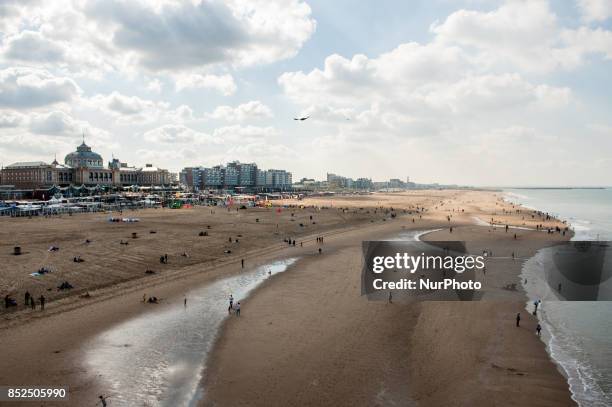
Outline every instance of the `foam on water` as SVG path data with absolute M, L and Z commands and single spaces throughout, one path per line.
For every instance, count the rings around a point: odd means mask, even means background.
M 259 267 L 253 271 L 241 273 L 192 290 L 187 294 L 188 302 L 185 308 L 182 301 L 169 307 L 153 304 L 142 304 L 148 307 L 160 307 L 159 312 L 150 312 L 117 325 L 87 343 L 85 362 L 89 369 L 101 375 L 101 379 L 109 387 L 106 392 L 115 406 L 194 406 L 203 395 L 200 384 L 207 358 L 223 320 L 228 317 L 228 298 L 231 293 L 236 302 L 243 300 L 251 291 L 271 275 L 286 271 L 297 259 L 291 258 Z
M 539 210 L 550 214 L 568 222 L 575 233 L 573 240 L 612 240 L 612 189 L 510 189 L 504 190 L 505 200 L 520 204 L 530 209 Z
M 547 346 L 547 350 L 567 379 L 574 400 L 581 406 L 612 406 L 612 302 L 560 302 L 541 276 L 541 252 L 523 264 L 522 281 L 528 280 L 524 286 L 529 298 L 526 308 L 530 313 L 533 309 L 533 301 L 538 298 L 543 300 L 538 312 L 538 318 L 543 328 L 542 339 Z M 507 198 L 512 201 L 528 205 L 568 221 L 575 233 L 572 240 L 593 240 L 612 239 L 612 189 L 603 190 L 521 190 L 520 194 L 514 193 Z

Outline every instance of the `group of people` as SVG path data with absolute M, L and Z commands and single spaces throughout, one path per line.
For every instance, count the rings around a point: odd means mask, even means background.
M 160 263 L 163 264 L 168 264 L 168 255 L 166 254 L 160 256 Z
M 30 306 L 33 311 L 36 307 L 36 299 L 27 290 L 24 295 L 24 302 L 26 307 Z M 4 299 L 5 304 L 5 308 L 13 307 L 18 305 L 16 300 L 8 295 L 6 295 Z M 42 294 L 39 298 L 39 302 L 42 310 L 44 310 L 45 302 L 45 298 Z
M 58 286 L 58 290 L 63 290 L 75 288 L 67 281 L 64 281 Z
M 145 303 L 151 303 L 155 304 L 159 303 L 159 299 L 155 296 L 149 296 L 147 300 L 147 298 L 146 294 L 143 294 L 142 302 Z
M 240 302 L 234 303 L 234 300 L 233 295 L 230 294 L 229 299 L 228 313 L 231 314 L 233 310 L 236 316 L 240 316 L 241 305 Z
M 520 327 L 521 315 L 519 311 L 516 316 L 516 327 Z M 539 336 L 541 336 L 541 332 L 542 328 L 539 322 L 536 327 L 536 334 Z M 536 310 L 537 308 L 537 304 L 539 304 L 539 301 L 536 301 Z M 536 312 L 537 311 L 534 311 L 534 316 Z

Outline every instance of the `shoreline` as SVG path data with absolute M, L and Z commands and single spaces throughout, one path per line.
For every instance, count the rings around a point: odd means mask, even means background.
M 458 404 L 488 406 L 492 400 L 505 401 L 510 397 L 517 400 L 511 405 L 525 405 L 536 400 L 538 405 L 574 405 L 567 382 L 545 349 L 544 344 L 530 332 L 535 329 L 535 320 L 528 314 L 522 323 L 529 327 L 528 332 L 520 331 L 520 345 L 495 340 L 493 350 L 486 330 L 491 324 L 498 325 L 501 318 L 507 325 L 496 327 L 501 332 L 514 332 L 512 317 L 525 306 L 525 293 L 519 291 L 512 301 L 459 303 L 418 303 L 411 310 L 403 307 L 401 314 L 411 323 L 391 318 L 388 323 L 403 332 L 404 341 L 411 343 L 408 350 L 385 337 L 369 338 L 405 355 L 398 362 L 397 371 L 376 371 L 376 363 L 357 351 L 342 350 L 348 360 L 362 360 L 359 364 L 349 362 L 352 370 L 367 364 L 368 375 L 387 384 L 382 388 L 366 390 L 366 384 L 361 382 L 359 390 L 336 376 L 347 375 L 356 380 L 346 366 L 340 373 L 318 354 L 325 347 L 287 343 L 283 337 L 301 341 L 322 329 L 336 329 L 320 321 L 324 328 L 310 324 L 304 319 L 298 324 L 274 312 L 275 300 L 280 296 L 293 296 L 300 292 L 292 288 L 302 279 L 287 273 L 254 293 L 248 304 L 258 315 L 261 311 L 267 316 L 250 322 L 226 320 L 214 348 L 203 385 L 207 392 L 201 406 L 249 405 L 265 405 L 278 400 L 282 403 L 341 405 L 384 405 L 393 403 L 406 404 L 417 402 L 424 405 Z M 449 330 L 447 318 L 465 318 L 475 313 L 488 320 L 489 325 L 474 321 L 470 322 L 471 329 L 480 334 L 476 336 L 453 329 L 450 338 L 463 344 L 480 367 L 471 375 L 455 369 L 470 363 L 464 359 L 457 360 L 457 354 L 439 351 L 445 349 L 438 336 L 431 336 L 431 331 Z M 429 233 L 426 237 L 437 236 L 439 240 L 468 240 L 461 237 L 500 239 L 494 251 L 502 251 L 505 245 L 502 232 L 493 237 L 491 228 L 465 225 L 457 227 L 452 235 L 445 229 Z M 318 402 L 302 391 L 294 394 L 293 398 L 284 393 L 286 389 L 310 387 L 317 382 Z M 353 313 L 368 312 L 368 304 L 371 308 L 386 305 L 371 303 L 359 306 L 360 298 L 347 299 Z M 317 307 L 316 315 L 328 313 L 314 302 L 303 298 L 298 312 L 307 312 L 312 307 Z M 492 387 L 478 387 L 466 392 L 465 387 L 472 387 L 474 377 L 488 377 Z M 521 230 L 516 233 L 544 240 L 551 237 L 532 230 Z M 277 351 L 291 356 L 302 371 L 297 370 L 278 357 Z M 325 380 L 333 382 L 333 392 L 318 388 Z M 317 349 L 304 360 L 301 356 L 304 349 Z M 425 357 L 417 349 L 437 349 Z M 271 323 L 277 328 L 269 328 L 264 321 L 275 316 Z M 529 358 L 514 356 L 528 349 Z M 234 342 L 237 338 L 250 343 L 249 347 Z M 518 278 L 521 267 L 514 267 L 514 279 Z M 446 387 L 439 387 L 431 381 L 432 376 Z M 345 389 L 352 388 L 359 397 L 351 396 Z M 448 387 L 449 382 L 459 382 L 455 390 Z M 371 398 L 373 394 L 386 394 L 383 398 Z M 409 385 L 397 376 L 410 378 Z M 307 318 L 294 313 L 289 318 Z M 517 385 L 528 390 L 524 392 L 517 391 Z M 441 347 L 431 348 L 431 343 L 438 343 Z M 317 297 L 317 301 L 324 302 L 326 297 Z M 308 272 L 308 268 L 301 268 L 300 273 Z M 264 353 L 265 362 L 257 355 Z M 485 349 L 488 353 L 482 354 L 478 349 Z M 512 354 L 502 350 L 512 348 Z M 347 262 L 355 253 L 345 257 Z M 474 341 L 481 345 L 475 349 Z M 406 366 L 420 365 L 413 369 Z M 369 348 L 380 357 L 384 356 Z M 350 341 L 351 346 L 360 346 Z
M 580 346 L 575 339 L 571 339 L 577 332 L 575 322 L 571 325 L 560 328 L 556 326 L 548 312 L 552 312 L 552 316 L 556 318 L 559 324 L 558 306 L 553 303 L 548 311 L 545 306 L 538 314 L 538 320 L 547 332 L 541 339 L 545 345 L 547 351 L 557 368 L 566 379 L 573 399 L 580 406 L 586 406 L 592 403 L 599 403 L 603 405 L 610 402 L 609 397 L 609 391 L 602 389 L 600 381 L 606 382 L 601 375 L 601 367 L 593 363 L 593 358 L 586 355 L 579 355 L 573 350 L 575 346 Z M 598 222 L 597 217 L 591 219 L 587 216 L 568 213 L 564 215 L 562 211 L 549 212 L 567 224 L 573 233 L 571 241 L 586 240 L 601 241 L 600 234 L 609 234 L 609 226 Z M 511 190 L 504 190 L 506 200 L 524 207 L 543 212 L 547 210 L 545 199 L 541 196 L 528 196 L 530 188 L 515 188 Z M 520 202 L 527 199 L 534 199 L 542 201 L 543 208 L 539 208 L 536 201 L 530 206 Z M 525 309 L 530 313 L 533 307 L 531 298 L 525 303 Z M 571 309 L 582 309 L 585 305 L 577 302 Z M 586 189 L 609 190 L 609 187 Z M 526 191 L 515 191 L 519 190 L 526 189 Z M 556 331 L 556 335 L 551 334 Z
M 596 218 L 590 220 L 581 215 L 583 208 L 575 213 L 565 213 L 560 209 L 549 211 L 549 207 L 546 202 L 535 202 L 528 204 L 520 201 L 528 199 L 533 199 L 537 200 L 542 198 L 538 196 L 528 196 L 520 193 L 507 190 L 501 190 L 506 201 L 534 211 L 547 212 L 567 225 L 569 229 L 573 232 L 573 236 L 571 240 L 606 240 L 606 234 L 610 239 L 610 228 L 611 224 L 606 221 L 603 225 L 600 212 Z M 607 191 L 612 189 L 609 187 L 603 187 L 599 188 L 586 188 L 598 191 Z M 599 237 L 603 234 L 603 239 Z M 533 189 L 535 192 L 539 189 Z M 524 188 L 515 188 L 518 189 L 526 189 Z M 527 189 L 526 194 L 530 191 Z M 550 190 L 555 192 L 555 189 Z M 572 189 L 565 189 L 571 191 Z

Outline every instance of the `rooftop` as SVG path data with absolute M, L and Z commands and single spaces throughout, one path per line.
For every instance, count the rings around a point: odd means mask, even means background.
M 33 161 L 31 162 L 17 162 L 9 165 L 5 168 L 32 168 L 36 167 L 49 166 L 49 164 L 41 161 Z

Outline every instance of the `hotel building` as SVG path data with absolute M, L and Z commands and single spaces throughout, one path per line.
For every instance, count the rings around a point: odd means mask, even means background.
M 47 189 L 54 186 L 87 186 L 120 187 L 136 185 L 143 186 L 157 186 L 168 185 L 173 181 L 167 170 L 154 167 L 148 163 L 144 168 L 129 167 L 115 158 L 104 167 L 102 156 L 94 151 L 84 142 L 65 157 L 63 165 L 55 160 L 50 164 L 41 161 L 29 162 L 17 162 L 3 168 L 0 172 L 0 184 L 22 190 Z

